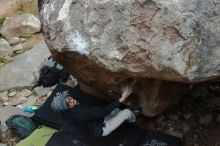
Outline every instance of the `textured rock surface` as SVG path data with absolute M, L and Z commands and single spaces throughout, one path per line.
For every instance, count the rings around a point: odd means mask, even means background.
M 23 37 L 21 40 L 22 41 L 23 39 L 23 42 L 20 42 L 20 43 L 13 46 L 12 47 L 13 52 L 16 53 L 20 53 L 25 51 L 31 48 L 35 45 L 38 44 L 43 40 L 44 40 L 42 33 L 38 33 L 30 37 L 25 38 L 25 41 Z
M 0 31 L 3 36 L 7 38 L 18 37 L 25 37 L 29 36 L 34 33 L 39 32 L 41 27 L 40 26 L 40 20 L 36 17 L 34 15 L 28 14 L 23 14 L 21 15 L 20 15 L 9 17 L 6 18 L 2 26 Z
M 170 92 L 176 88 L 180 91 L 187 88 L 185 84 L 179 84 L 147 79 L 150 78 L 181 82 L 198 82 L 220 77 L 220 27 L 220 2 L 215 0 L 172 1 L 168 0 L 103 0 L 86 0 L 82 1 L 68 0 L 61 2 L 57 0 L 47 0 L 41 9 L 41 16 L 43 24 L 43 29 L 46 41 L 51 51 L 57 60 L 66 67 L 81 81 L 81 85 L 87 85 L 92 86 L 92 89 L 87 86 L 86 90 L 92 93 L 97 93 L 98 90 L 106 95 L 119 95 L 121 86 L 129 80 L 138 80 L 134 87 L 138 90 L 133 93 L 138 96 L 143 108 L 146 115 L 153 115 L 159 111 L 164 109 L 165 105 L 169 105 L 173 99 Z M 169 91 L 169 95 L 165 96 L 162 91 L 166 92 Z M 177 94 L 173 96 L 182 96 Z M 166 84 L 171 85 L 169 88 Z M 150 107 L 154 107 L 150 111 Z M 146 87 L 152 88 L 152 90 Z
M 7 62 L 9 57 L 13 54 L 12 49 L 10 45 L 5 39 L 1 38 L 0 39 L 0 62 Z
M 152 77 L 177 81 L 198 81 L 219 76 L 220 72 L 220 47 L 219 43 L 220 29 L 220 8 L 219 1 L 207 0 L 178 1 L 160 0 L 128 0 L 110 1 L 88 0 L 80 1 L 66 0 L 62 2 L 58 2 L 55 0 L 50 0 L 48 4 L 44 5 L 42 13 L 45 30 L 48 34 L 47 40 L 50 40 L 50 48 L 60 52 L 63 51 L 74 51 L 86 56 L 97 63 L 112 71 L 117 71 L 126 70 L 136 75 Z
M 1 17 L 5 17 L 11 15 L 12 14 L 19 9 L 19 6 L 16 2 L 16 0 L 0 0 L 1 5 L 0 6 L 0 15 Z
M 42 43 L 38 44 L 32 49 L 28 51 L 23 54 L 14 57 L 12 61 L 1 68 L 0 69 L 0 82 L 1 86 L 0 87 L 0 91 L 3 91 L 12 89 L 16 88 L 29 87 L 33 86 L 34 78 L 33 74 L 32 74 L 34 69 L 38 67 L 42 61 L 43 60 L 48 57 L 50 53 L 49 52 L 47 47 L 43 41 Z
M 8 40 L 8 41 L 10 45 L 15 45 L 21 42 L 22 41 L 21 38 L 15 37 L 13 37 Z
M 38 15 L 38 5 L 37 0 L 0 0 L 0 18 L 2 17 L 6 17 L 11 16 L 17 13 L 32 13 L 30 14 Z

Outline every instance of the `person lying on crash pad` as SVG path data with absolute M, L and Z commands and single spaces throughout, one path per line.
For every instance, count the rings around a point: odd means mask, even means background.
M 71 80 L 67 81 L 67 85 L 71 86 L 75 83 L 75 90 L 79 90 L 78 94 L 77 96 L 73 96 L 69 95 L 68 91 L 60 92 L 55 95 L 52 102 L 51 103 L 51 107 L 53 111 L 58 112 L 62 112 L 63 115 L 66 120 L 80 126 L 81 127 L 93 136 L 106 136 L 108 135 L 118 127 L 125 121 L 131 122 L 135 122 L 136 121 L 136 117 L 134 113 L 130 110 L 126 108 L 127 109 L 120 109 L 119 107 L 126 101 L 127 97 L 131 94 L 132 90 L 131 87 L 125 87 L 123 90 L 122 96 L 118 99 L 106 105 L 96 105 L 89 102 L 89 96 L 83 96 L 83 92 L 80 91 L 80 88 L 76 79 L 74 79 L 71 75 Z

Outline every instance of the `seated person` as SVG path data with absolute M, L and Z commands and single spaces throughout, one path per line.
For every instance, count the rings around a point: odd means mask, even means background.
M 51 104 L 52 110 L 56 112 L 62 112 L 62 113 L 64 117 L 67 121 L 72 122 L 78 126 L 84 129 L 89 132 L 92 136 L 106 136 L 108 135 L 118 127 L 125 121 L 134 122 L 136 121 L 136 117 L 135 115 L 131 110 L 127 109 L 120 109 L 119 107 L 126 101 L 127 97 L 131 94 L 132 90 L 131 88 L 127 87 L 123 90 L 122 96 L 117 100 L 111 103 L 106 105 L 104 104 L 101 105 L 92 103 L 91 100 L 90 96 L 83 96 L 86 95 L 82 92 L 81 92 L 77 81 L 71 75 L 71 79 L 67 81 L 66 85 L 73 87 L 75 90 L 79 90 L 77 96 L 75 96 L 69 95 L 68 91 L 65 91 L 61 93 L 57 93 L 53 100 Z

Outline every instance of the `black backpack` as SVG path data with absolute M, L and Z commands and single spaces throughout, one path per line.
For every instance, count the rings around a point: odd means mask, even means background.
M 64 67 L 62 69 L 58 69 L 57 66 L 58 65 L 56 61 L 54 65 L 55 66 L 50 67 L 48 66 L 44 66 L 40 69 L 40 73 L 38 82 L 36 86 L 40 86 L 47 87 L 52 86 L 56 84 L 60 81 L 66 81 L 68 79 L 69 73 Z M 51 57 L 47 58 L 50 59 L 50 58 Z
M 9 117 L 6 122 L 6 124 L 12 132 L 16 133 L 20 139 L 23 139 L 31 134 L 36 128 L 35 124 L 31 119 L 31 118 L 21 115 L 14 115 L 10 117 Z

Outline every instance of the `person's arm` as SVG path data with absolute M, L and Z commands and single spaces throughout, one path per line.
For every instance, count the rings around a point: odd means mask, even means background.
M 75 109 L 73 109 L 73 114 L 70 116 L 77 121 L 85 121 L 98 119 L 103 118 L 116 108 L 120 106 L 120 105 L 126 101 L 127 97 L 131 94 L 132 90 L 132 89 L 128 87 L 124 87 L 122 91 L 123 91 L 122 95 L 120 99 L 113 102 L 107 105 L 103 106 L 82 106 Z
M 103 118 L 111 112 L 111 111 L 120 106 L 121 102 L 120 104 L 119 100 L 117 100 L 107 105 L 103 106 L 81 106 L 81 108 L 79 104 L 79 107 L 74 108 L 70 110 L 68 116 L 71 116 L 68 118 L 70 118 L 74 121 L 81 122 L 86 121 L 99 119 Z
M 120 106 L 121 106 L 121 104 L 125 102 L 128 96 L 131 94 L 132 90 L 131 88 L 126 87 L 121 91 L 123 92 L 121 97 L 120 99 L 113 102 L 107 105 L 99 106 L 88 106 L 80 105 L 70 110 L 64 114 L 65 117 L 72 120 L 73 121 L 81 122 L 84 121 L 94 120 L 98 119 L 103 118 L 116 108 Z M 78 84 L 77 86 L 79 86 Z

